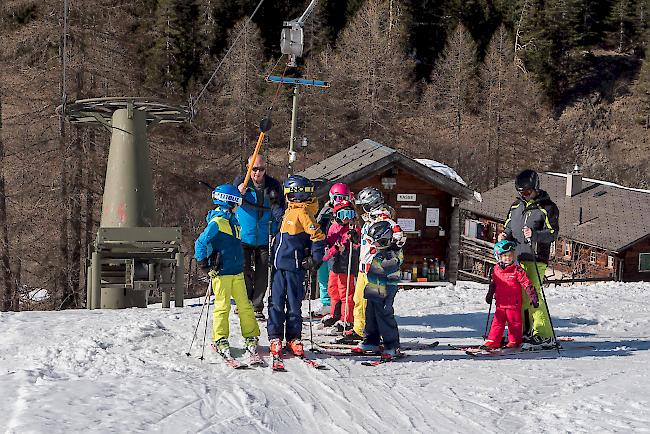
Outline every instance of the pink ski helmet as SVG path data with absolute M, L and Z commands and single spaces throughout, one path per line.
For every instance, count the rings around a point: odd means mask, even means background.
M 343 200 L 351 200 L 352 196 L 351 192 L 347 184 L 341 183 L 336 183 L 330 188 L 329 193 L 330 203 L 334 204 Z

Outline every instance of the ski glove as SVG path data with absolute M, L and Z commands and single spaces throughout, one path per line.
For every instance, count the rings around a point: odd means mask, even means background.
M 306 256 L 302 261 L 302 268 L 306 270 L 314 271 L 321 267 L 322 261 L 315 260 L 312 256 Z
M 491 305 L 492 303 L 495 290 L 494 284 L 492 283 L 490 283 L 489 289 L 485 297 L 485 299 L 486 303 Z
M 220 263 L 220 254 L 216 253 L 207 258 L 197 262 L 197 266 L 204 272 L 209 274 L 213 271 L 218 270 Z

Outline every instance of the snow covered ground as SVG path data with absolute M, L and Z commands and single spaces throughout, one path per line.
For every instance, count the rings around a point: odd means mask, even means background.
M 210 355 L 204 362 L 199 361 L 200 345 L 194 347 L 192 357 L 185 356 L 201 308 L 198 300 L 188 301 L 190 307 L 167 310 L 157 308 L 110 311 L 0 313 L 0 431 L 11 433 L 134 432 L 199 432 L 288 433 L 308 431 L 329 433 L 396 432 L 430 433 L 435 432 L 650 432 L 650 307 L 650 284 L 624 284 L 614 283 L 546 289 L 559 336 L 575 337 L 574 345 L 594 345 L 596 349 L 512 356 L 508 358 L 471 359 L 462 353 L 447 349 L 445 344 L 476 344 L 484 331 L 487 308 L 483 301 L 485 287 L 477 284 L 465 283 L 454 286 L 399 292 L 396 303 L 403 343 L 441 341 L 437 349 L 412 351 L 406 360 L 376 367 L 360 366 L 360 358 L 318 356 L 330 370 L 316 371 L 294 359 L 287 360 L 287 373 L 273 373 L 268 367 L 235 372 Z M 233 345 L 242 341 L 232 314 Z

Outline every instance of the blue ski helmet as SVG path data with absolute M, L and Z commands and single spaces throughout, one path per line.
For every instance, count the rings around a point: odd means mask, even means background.
M 516 247 L 515 243 L 509 240 L 503 240 L 496 243 L 495 242 L 494 251 L 494 255 L 498 263 L 499 261 L 500 263 L 500 255 L 507 252 L 512 251 L 514 251 Z
M 311 180 L 299 175 L 291 175 L 283 183 L 284 194 L 286 195 L 288 201 L 293 202 L 305 202 L 312 198 L 314 194 L 314 186 Z
M 234 207 L 242 204 L 242 198 L 240 192 L 237 187 L 230 184 L 223 184 L 218 186 L 213 190 L 212 195 L 213 203 L 220 206 L 228 208 L 234 208 Z

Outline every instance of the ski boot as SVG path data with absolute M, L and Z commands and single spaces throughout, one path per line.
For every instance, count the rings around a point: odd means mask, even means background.
M 287 348 L 297 357 L 304 357 L 305 354 L 304 351 L 303 345 L 300 339 L 293 339 L 288 342 L 287 343 Z
M 257 336 L 253 336 L 251 337 L 246 337 L 245 340 L 245 346 L 247 350 L 247 351 L 256 353 L 257 351 L 258 342 L 259 340 Z
M 254 336 L 250 337 L 245 337 L 245 344 L 249 359 L 248 364 L 252 366 L 259 365 L 263 365 L 264 361 L 259 353 L 258 348 L 258 337 Z
M 340 320 L 336 322 L 334 326 L 339 333 L 344 333 L 344 332 L 352 329 L 354 324 L 341 321 Z
M 282 342 L 280 339 L 276 338 L 269 341 L 269 351 L 272 356 L 277 357 L 281 357 L 282 355 Z
M 380 353 L 381 349 L 382 348 L 378 345 L 371 344 L 364 342 L 362 342 L 357 346 L 351 349 L 351 352 L 360 354 L 371 353 Z
M 266 318 L 263 312 L 261 311 L 255 311 L 255 319 L 258 321 L 266 321 Z
M 213 344 L 215 351 L 223 357 L 227 359 L 232 359 L 229 342 L 227 338 L 222 338 L 218 340 Z
M 336 343 L 347 344 L 354 344 L 359 342 L 363 340 L 363 337 L 359 335 L 353 330 L 346 330 L 348 331 L 344 332 L 342 337 L 337 339 L 336 338 Z
M 394 349 L 384 349 L 384 350 L 381 355 L 381 362 L 390 362 L 397 359 L 402 358 L 406 355 L 400 351 L 399 347 Z
M 322 325 L 325 327 L 330 327 L 334 326 L 338 319 L 333 316 L 328 314 L 329 315 L 325 315 L 321 320 Z
M 486 340 L 480 347 L 479 345 L 479 349 L 486 351 L 492 351 L 500 348 L 501 344 L 491 340 Z

